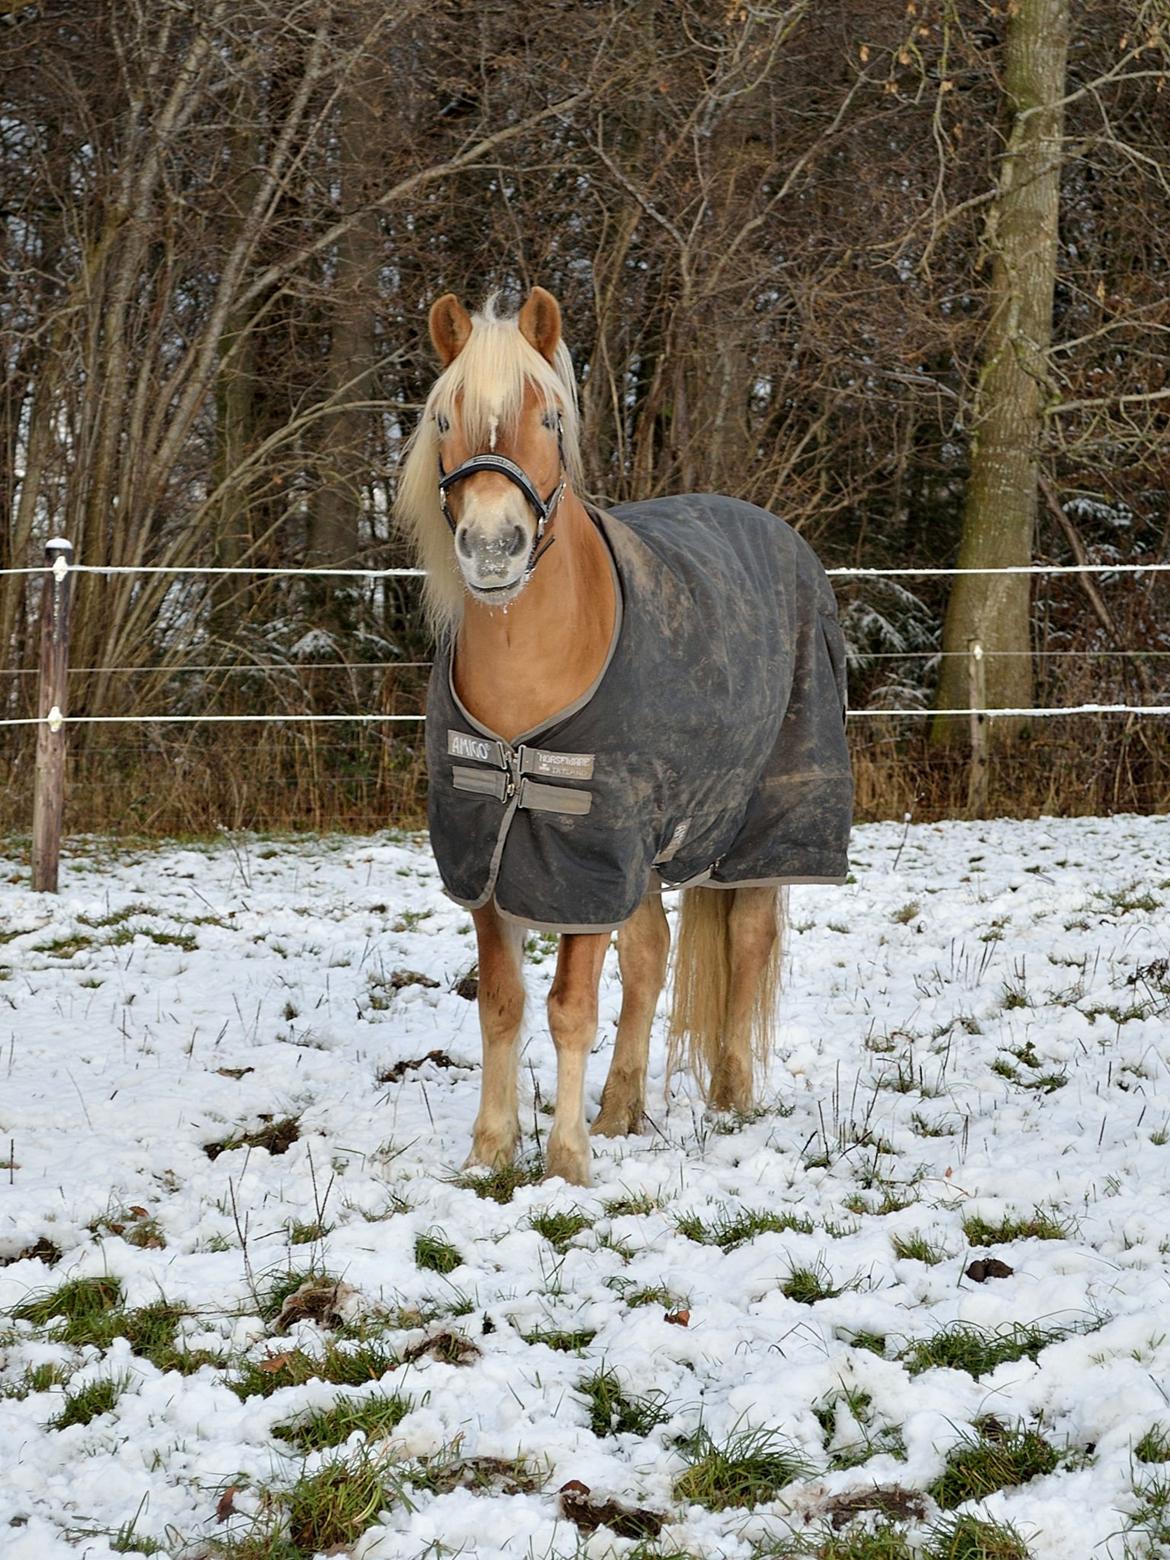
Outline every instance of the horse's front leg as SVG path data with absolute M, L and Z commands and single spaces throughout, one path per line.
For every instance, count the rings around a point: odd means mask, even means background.
M 473 1131 L 473 1143 L 467 1164 L 494 1168 L 512 1162 L 520 1134 L 517 1098 L 518 1040 L 523 1016 L 525 995 L 521 972 L 523 928 L 506 923 L 492 904 L 472 912 L 478 944 L 478 1004 L 482 1042 L 481 1100 Z
M 616 1136 L 643 1131 L 645 1086 L 650 1034 L 656 1005 L 664 983 L 669 949 L 670 935 L 660 893 L 650 893 L 630 919 L 620 927 L 617 936 L 618 959 L 622 986 L 622 1001 L 614 1052 L 598 1115 L 591 1128 L 595 1135 Z
M 590 1184 L 590 1148 L 584 1113 L 584 1092 L 587 1062 L 596 1036 L 598 1012 L 598 987 L 610 933 L 562 935 L 559 945 L 557 967 L 548 1002 L 549 1021 L 557 1055 L 557 1081 L 554 1121 L 548 1144 L 547 1173 L 580 1185 Z

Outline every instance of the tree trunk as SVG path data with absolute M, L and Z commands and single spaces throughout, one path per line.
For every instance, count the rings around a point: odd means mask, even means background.
M 1065 76 L 1069 26 L 1069 0 L 1017 0 L 1006 33 L 1004 91 L 1011 119 L 997 195 L 989 216 L 987 242 L 992 258 L 991 309 L 975 403 L 970 475 L 965 499 L 959 563 L 960 568 L 998 568 L 1031 562 L 1057 254 Z M 1030 576 L 958 576 L 950 595 L 944 630 L 944 655 L 937 708 L 960 708 L 966 704 L 966 649 L 970 640 L 980 640 L 987 656 L 986 684 L 988 707 L 1030 707 L 1034 680 L 1030 656 Z M 966 730 L 966 721 L 935 719 L 933 736 L 939 741 L 958 740 Z M 1018 731 L 1020 722 L 997 721 L 994 728 L 1000 737 Z
M 363 505 L 372 423 L 369 403 L 373 397 L 375 361 L 375 314 L 382 249 L 380 218 L 372 206 L 382 172 L 377 153 L 385 68 L 378 57 L 376 28 L 369 37 L 362 38 L 367 13 L 360 9 L 346 41 L 354 55 L 338 105 L 338 184 L 340 213 L 365 210 L 337 241 L 335 278 L 330 303 L 331 326 L 326 393 L 331 406 L 323 421 L 319 445 L 319 489 L 313 505 L 309 539 L 309 561 L 329 567 L 352 567 L 358 563 L 361 547 L 360 521 Z M 353 592 L 335 591 L 321 594 L 335 600 Z

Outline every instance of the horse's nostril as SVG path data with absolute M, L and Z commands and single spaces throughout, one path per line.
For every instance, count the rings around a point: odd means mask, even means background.
M 508 548 L 510 556 L 517 556 L 523 551 L 527 544 L 527 537 L 524 530 L 520 525 L 513 526 L 513 533 Z
M 466 558 L 472 557 L 472 548 L 466 527 L 457 528 L 455 540 L 457 550 Z

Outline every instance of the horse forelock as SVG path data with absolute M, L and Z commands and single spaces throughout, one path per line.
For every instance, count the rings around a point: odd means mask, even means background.
M 565 468 L 571 484 L 580 487 L 579 417 L 576 384 L 568 349 L 561 340 L 551 363 L 533 348 L 519 330 L 516 316 L 499 315 L 494 293 L 472 318 L 472 330 L 464 348 L 435 381 L 401 461 L 395 509 L 398 518 L 412 538 L 420 564 L 428 572 L 424 588 L 429 616 L 438 633 L 450 628 L 461 614 L 464 590 L 438 494 L 438 440 L 436 416 L 460 420 L 466 441 L 473 448 L 494 448 L 500 433 L 505 437 L 515 430 L 529 387 L 541 397 L 546 411 L 561 415 Z

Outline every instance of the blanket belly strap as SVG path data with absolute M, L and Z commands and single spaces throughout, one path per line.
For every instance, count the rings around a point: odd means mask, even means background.
M 563 753 L 521 746 L 513 749 L 500 740 L 449 730 L 447 747 L 449 756 L 476 760 L 484 769 L 456 763 L 452 768 L 452 783 L 455 789 L 492 797 L 504 804 L 514 797 L 519 808 L 581 816 L 588 814 L 592 806 L 592 796 L 589 790 L 549 784 L 533 775 L 586 781 L 593 777 L 595 758 L 593 754 Z

